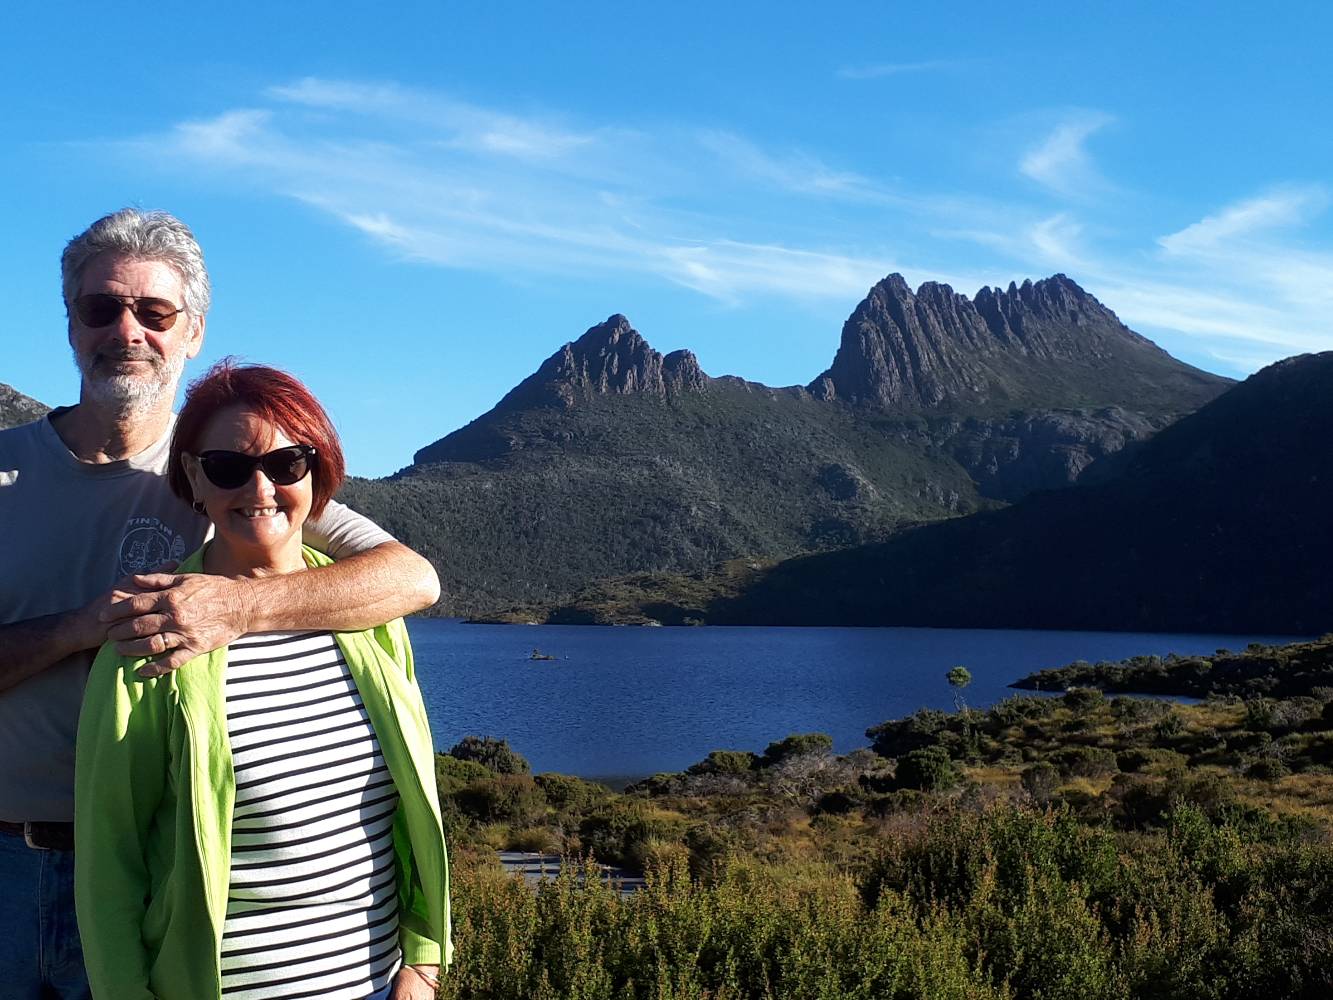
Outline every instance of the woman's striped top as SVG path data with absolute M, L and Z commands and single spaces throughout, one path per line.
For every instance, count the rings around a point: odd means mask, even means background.
M 237 639 L 229 647 L 225 681 L 227 724 L 236 780 L 229 896 L 221 949 L 222 995 L 225 1000 L 319 997 L 325 1000 L 361 1000 L 387 985 L 401 963 L 392 827 L 398 796 L 351 673 L 331 633 L 258 633 Z

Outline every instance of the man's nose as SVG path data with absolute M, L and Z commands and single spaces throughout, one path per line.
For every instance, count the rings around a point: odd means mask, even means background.
M 105 335 L 111 338 L 116 342 L 127 345 L 140 343 L 144 341 L 145 330 L 138 322 L 131 309 L 122 308 L 116 320 L 106 328 Z

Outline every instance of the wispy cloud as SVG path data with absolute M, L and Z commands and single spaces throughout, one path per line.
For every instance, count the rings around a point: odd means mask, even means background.
M 853 80 L 868 80 L 910 74 L 945 71 L 958 69 L 966 63 L 962 60 L 928 60 L 915 62 L 883 63 L 858 66 L 848 66 L 840 68 L 836 74 L 839 78 Z
M 657 169 L 661 154 L 649 138 L 628 130 L 553 131 L 548 122 L 425 98 L 394 88 L 308 80 L 269 92 L 280 104 L 264 110 L 237 110 L 177 125 L 168 141 L 181 159 L 212 171 L 240 172 L 332 216 L 403 259 L 449 267 L 578 275 L 621 272 L 650 275 L 731 304 L 758 293 L 798 299 L 854 298 L 894 267 L 884 254 L 855 255 L 749 237 L 733 231 L 729 220 L 667 206 L 677 168 Z M 695 131 L 671 136 L 678 160 L 684 151 L 714 181 L 723 173 L 740 187 L 760 182 L 789 196 L 854 198 L 867 196 L 872 187 L 863 177 L 833 170 L 809 155 L 773 153 L 730 133 Z M 385 118 L 414 122 L 412 138 L 384 137 L 381 130 L 313 125 L 284 109 L 285 103 L 354 115 L 381 126 Z M 534 155 L 525 146 L 552 134 L 561 135 L 559 164 Z M 598 148 L 615 131 L 619 170 L 600 169 Z M 468 141 L 459 141 L 459 127 L 467 128 Z
M 1088 139 L 1113 120 L 1099 111 L 1068 113 L 1021 157 L 1020 172 L 1068 201 L 1056 212 L 1045 197 L 904 189 L 813 150 L 765 146 L 738 132 L 677 124 L 648 127 L 583 120 L 557 111 L 496 109 L 386 84 L 307 79 L 268 90 L 257 107 L 235 108 L 127 144 L 137 166 L 151 150 L 152 162 L 202 178 L 213 175 L 303 202 L 402 260 L 509 275 L 556 275 L 588 280 L 628 274 L 677 286 L 735 306 L 763 297 L 850 305 L 884 274 L 902 270 L 912 281 L 941 280 L 968 294 L 980 286 L 1065 271 L 1148 335 L 1184 338 L 1225 367 L 1333 346 L 1333 251 L 1294 240 L 1331 202 L 1321 186 L 1274 186 L 1226 204 L 1167 236 L 1121 228 L 1115 209 L 1123 193 L 1102 176 L 1086 150 Z M 1097 199 L 1069 197 L 1096 190 Z
M 1179 231 L 1159 238 L 1158 244 L 1170 254 L 1211 254 L 1235 245 L 1238 240 L 1273 230 L 1302 224 L 1325 209 L 1329 200 L 1326 190 L 1315 186 L 1278 190 L 1233 204 Z
M 779 155 L 767 151 L 745 138 L 730 132 L 715 130 L 704 130 L 697 133 L 698 143 L 728 167 L 744 176 L 792 193 L 854 198 L 859 200 L 880 201 L 888 199 L 888 195 L 867 178 L 853 172 L 831 168 L 816 157 L 802 152 Z
M 1058 125 L 1037 145 L 1024 154 L 1019 165 L 1020 173 L 1062 196 L 1081 195 L 1104 186 L 1104 181 L 1085 148 L 1086 141 L 1094 134 L 1112 122 L 1114 118 L 1101 112 L 1085 111 L 1077 114 Z

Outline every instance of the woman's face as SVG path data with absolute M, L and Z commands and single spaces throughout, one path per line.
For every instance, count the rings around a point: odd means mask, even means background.
M 299 550 L 301 529 L 312 508 L 313 471 L 291 485 L 276 485 L 258 465 L 242 485 L 230 489 L 217 486 L 207 476 L 196 456 L 208 451 L 228 451 L 257 456 L 301 442 L 292 441 L 281 429 L 241 405 L 220 410 L 207 424 L 197 444 L 195 454 L 184 456 L 185 469 L 196 500 L 202 502 L 218 536 L 232 552 L 254 554 L 257 564 L 267 557 Z

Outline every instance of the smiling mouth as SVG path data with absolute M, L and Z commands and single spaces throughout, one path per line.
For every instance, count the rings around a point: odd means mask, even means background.
M 261 519 L 275 516 L 284 510 L 283 508 L 275 507 L 248 507 L 239 509 L 235 512 L 248 519 Z

